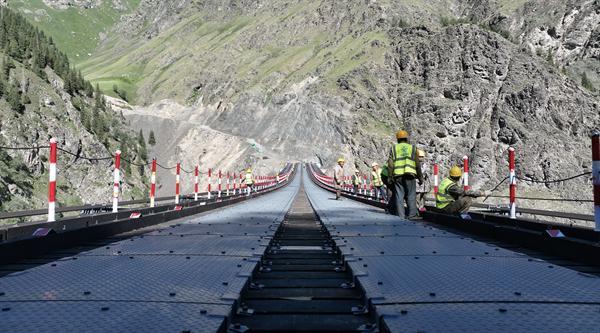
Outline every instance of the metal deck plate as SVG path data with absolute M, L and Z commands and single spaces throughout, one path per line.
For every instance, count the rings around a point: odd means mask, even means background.
M 384 314 L 383 319 L 392 332 L 446 332 L 450 333 L 477 332 L 485 332 L 489 333 L 500 332 L 528 333 L 533 332 L 598 332 L 600 328 L 600 305 L 570 304 L 501 303 L 449 304 L 418 304 L 387 306 L 377 306 L 377 311 Z
M 5 294 L 0 297 L 1 301 L 48 300 L 101 300 L 187 302 L 197 302 L 227 304 L 232 302 L 222 300 L 223 295 L 239 293 L 256 263 L 250 262 L 244 258 L 220 257 L 176 256 L 133 256 L 133 260 L 128 256 L 83 256 L 75 260 L 67 258 L 45 265 L 8 275 L 0 279 L 0 292 Z
M 547 301 L 598 302 L 600 298 L 600 278 L 557 266 L 541 260 L 509 257 L 429 256 L 383 256 L 365 258 L 361 261 L 350 262 L 350 265 L 356 274 L 367 274 L 358 278 L 367 291 L 367 295 L 382 296 L 386 299 L 373 301 L 376 302 L 442 302 L 491 301 Z
M 181 303 L 121 302 L 100 301 L 96 302 L 80 301 L 70 302 L 54 301 L 44 302 L 0 302 L 0 321 L 3 332 L 162 332 L 214 332 L 218 330 L 231 306 Z
M 459 237 L 458 235 L 454 234 L 427 226 L 414 223 L 399 223 L 371 224 L 363 222 L 362 224 L 343 225 L 345 224 L 327 225 L 327 226 L 332 235 L 336 236 L 349 237 L 374 236 L 391 236 L 414 237 L 426 236 L 427 237 Z
M 365 256 L 373 256 L 418 255 L 459 255 L 466 256 L 504 256 L 523 257 L 524 255 L 480 242 L 463 239 L 456 237 L 397 237 L 382 236 L 378 237 L 348 237 L 336 239 L 336 242 L 342 251 L 344 255 Z
M 150 255 L 163 254 L 196 255 L 223 255 L 247 257 L 251 256 L 255 253 L 260 253 L 264 252 L 264 246 L 268 245 L 269 239 L 256 236 L 231 236 L 205 235 L 166 235 L 163 237 L 151 237 L 145 236 L 132 238 L 128 240 L 120 241 L 91 251 L 83 252 L 82 255 L 106 255 L 129 254 L 152 254 Z
M 145 235 L 149 236 L 184 235 L 216 235 L 239 236 L 262 236 L 272 234 L 276 231 L 279 224 L 278 222 L 261 222 L 252 220 L 241 223 L 187 223 L 178 225 L 173 227 L 155 231 L 154 231 Z

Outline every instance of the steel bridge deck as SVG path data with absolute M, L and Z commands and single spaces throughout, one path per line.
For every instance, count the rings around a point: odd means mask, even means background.
M 600 325 L 600 277 L 557 265 L 553 262 L 539 259 L 513 249 L 503 248 L 494 243 L 487 243 L 464 235 L 451 233 L 420 222 L 405 221 L 393 216 L 385 215 L 382 210 L 346 199 L 341 201 L 331 200 L 332 194 L 316 186 L 305 176 L 305 186 L 314 208 L 341 248 L 346 259 L 387 327 L 394 332 L 460 332 L 471 331 L 502 332 L 565 331 L 598 332 Z
M 287 187 L 278 191 L 234 206 L 187 219 L 183 223 L 167 225 L 132 237 L 102 242 L 101 247 L 90 246 L 79 249 L 72 249 L 51 254 L 59 259 L 36 265 L 19 264 L 4 268 L 6 275 L 0 278 L 0 331 L 7 332 L 187 332 L 214 332 L 220 329 L 251 274 L 271 237 L 283 219 L 298 189 L 299 178 Z M 40 258 L 24 262 L 36 263 Z M 11 274 L 5 270 L 15 269 Z
M 273 193 L 227 208 L 186 219 L 181 222 L 109 239 L 86 246 L 56 252 L 43 258 L 34 258 L 0 268 L 0 331 L 13 332 L 133 332 L 213 332 L 226 329 L 227 320 L 242 292 L 246 292 L 251 305 L 263 303 L 261 291 L 243 289 L 260 266 L 260 259 L 276 234 L 300 186 L 300 177 L 295 177 L 290 186 Z M 381 318 L 380 329 L 395 332 L 453 332 L 476 331 L 499 332 L 563 331 L 598 332 L 600 325 L 600 279 L 597 267 L 581 268 L 572 263 L 544 257 L 523 249 L 431 226 L 426 223 L 405 221 L 372 207 L 349 200 L 334 201 L 332 194 L 316 187 L 305 174 L 303 180 L 305 191 L 317 215 L 340 251 L 336 260 L 343 260 L 372 304 L 371 309 Z M 321 268 L 332 265 L 329 255 L 319 259 L 319 253 L 296 257 L 291 253 L 281 260 L 266 254 L 274 276 L 289 274 L 298 278 L 271 279 L 270 298 L 290 299 L 313 294 L 324 300 L 341 296 L 353 300 L 358 299 L 354 291 L 339 290 L 341 281 L 338 277 L 310 279 L 306 270 L 311 267 Z M 292 234 L 282 235 L 287 247 L 304 244 L 308 238 Z M 315 234 L 317 243 L 323 240 Z

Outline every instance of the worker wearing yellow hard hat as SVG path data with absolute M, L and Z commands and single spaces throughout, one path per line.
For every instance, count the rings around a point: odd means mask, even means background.
M 390 172 L 392 196 L 390 200 L 390 211 L 402 218 L 406 216 L 410 219 L 418 217 L 416 201 L 416 187 L 417 181 L 422 184 L 422 177 L 420 163 L 416 147 L 408 142 L 409 134 L 406 130 L 401 130 L 396 133 L 397 143 L 392 146 L 388 158 L 388 167 Z M 406 202 L 407 209 L 403 206 Z
M 378 200 L 381 199 L 387 202 L 387 193 L 386 189 L 382 175 L 383 170 L 376 161 L 371 164 L 372 169 L 371 172 L 371 180 L 375 191 L 375 195 Z M 387 171 L 387 165 L 386 168 Z
M 337 164 L 334 169 L 333 180 L 334 178 L 334 185 L 336 192 L 336 200 L 341 200 L 341 194 L 342 188 L 344 184 L 345 172 L 344 168 L 345 160 L 342 156 L 337 160 Z
M 472 204 L 474 198 L 485 196 L 489 196 L 492 192 L 488 191 L 483 191 L 465 190 L 461 184 L 462 172 L 461 168 L 455 165 L 450 168 L 449 176 L 441 181 L 436 198 L 436 208 L 450 214 L 463 213 L 467 212 Z

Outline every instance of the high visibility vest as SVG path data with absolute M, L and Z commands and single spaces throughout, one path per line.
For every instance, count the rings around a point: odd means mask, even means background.
M 440 185 L 438 192 L 436 196 L 436 208 L 441 209 L 445 208 L 451 203 L 455 201 L 454 196 L 450 195 L 448 191 L 451 186 L 457 184 L 449 178 L 444 178 Z
M 384 186 L 381 178 L 382 169 L 378 168 L 376 171 L 372 171 L 371 174 L 372 178 L 373 186 L 378 187 Z
M 361 183 L 361 181 L 360 176 L 354 175 L 353 176 L 353 185 L 360 185 Z
M 392 155 L 394 162 L 394 176 L 398 176 L 411 175 L 416 176 L 417 174 L 415 157 L 416 151 L 415 147 L 413 145 L 403 142 L 395 145 L 392 149 Z
M 253 177 L 251 173 L 246 173 L 245 178 L 245 183 L 248 185 L 252 185 L 254 182 Z
M 384 166 L 383 166 L 380 172 L 382 182 L 388 184 L 389 182 L 389 177 L 388 166 L 386 165 Z

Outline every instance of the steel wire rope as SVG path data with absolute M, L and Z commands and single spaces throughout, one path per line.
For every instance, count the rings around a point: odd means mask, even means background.
M 44 149 L 48 149 L 51 147 L 49 146 L 42 146 L 24 147 L 12 147 L 0 146 L 0 149 L 7 150 L 33 150 Z
M 571 180 L 588 175 L 592 175 L 592 172 L 585 172 L 580 174 L 565 178 L 564 179 L 550 180 L 545 181 L 537 180 L 530 178 L 524 178 L 520 176 L 516 176 L 516 179 L 527 182 L 543 184 L 549 184 L 562 182 Z

